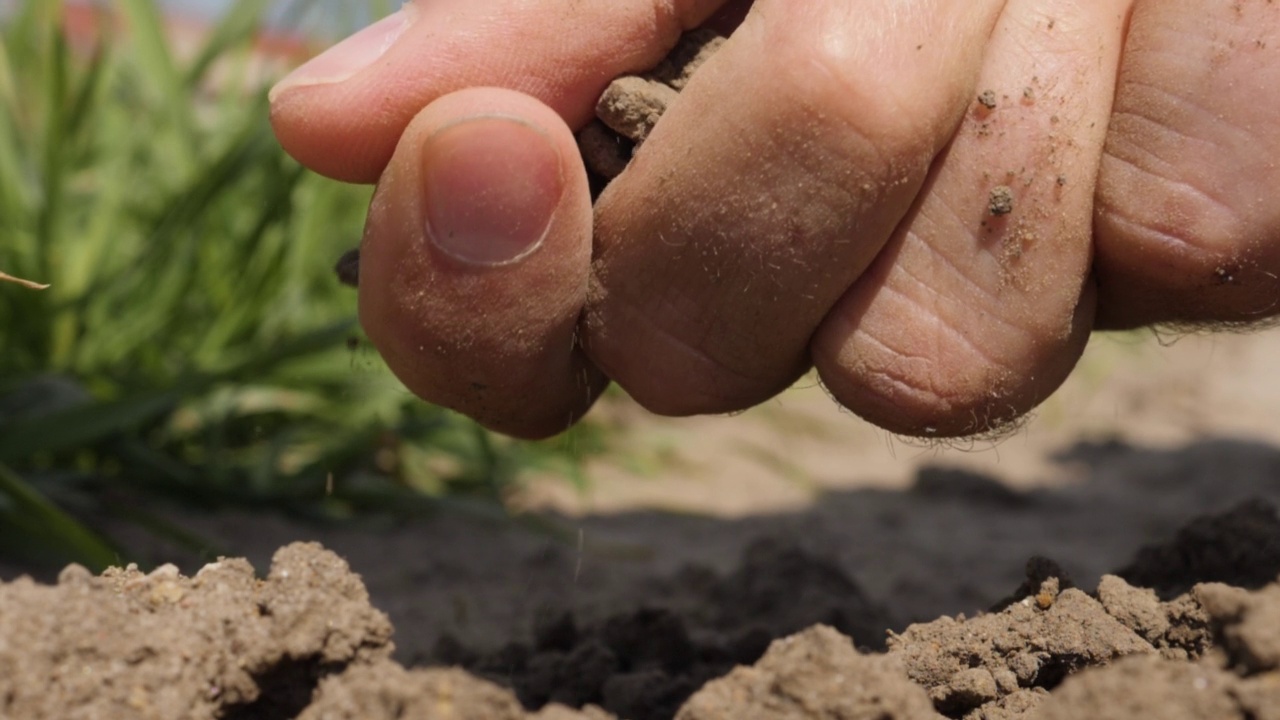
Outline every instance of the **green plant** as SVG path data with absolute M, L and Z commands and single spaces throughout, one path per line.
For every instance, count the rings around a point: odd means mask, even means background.
M 104 12 L 101 36 L 87 48 L 68 43 L 60 0 L 21 0 L 0 29 L 0 272 L 50 286 L 44 291 L 0 281 L 0 554 L 39 555 L 103 565 L 117 550 L 77 519 L 113 516 L 192 543 L 138 499 L 265 507 L 335 518 L 358 512 L 429 509 L 438 497 L 464 494 L 498 498 L 525 468 L 553 466 L 573 474 L 578 456 L 602 447 L 598 432 L 588 428 L 545 443 L 518 443 L 490 435 L 468 421 L 410 398 L 369 350 L 353 321 L 354 297 L 334 280 L 330 262 L 358 238 L 370 190 L 332 183 L 304 171 L 277 147 L 268 125 L 265 86 L 250 79 L 261 1 L 237 1 L 191 57 L 177 57 L 153 0 L 118 0 Z

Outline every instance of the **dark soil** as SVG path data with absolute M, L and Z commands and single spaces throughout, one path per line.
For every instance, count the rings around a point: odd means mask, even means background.
M 435 659 L 443 664 L 460 665 L 485 678 L 511 686 L 524 706 L 535 708 L 553 701 L 575 706 L 598 704 L 621 717 L 642 720 L 669 718 L 699 687 L 741 665 L 749 665 L 760 659 L 772 641 L 822 622 L 867 646 L 883 649 L 885 628 L 893 624 L 885 611 L 868 601 L 858 587 L 835 564 L 814 557 L 789 544 L 774 540 L 762 540 L 749 547 L 738 570 L 723 579 L 690 568 L 677 580 L 694 599 L 683 608 L 646 607 L 580 628 L 571 612 L 544 615 L 535 626 L 533 643 L 512 643 L 489 655 L 470 653 L 451 637 L 443 637 Z
M 145 575 L 136 569 L 113 569 L 97 577 L 72 565 L 49 587 L 24 578 L 0 586 L 0 718 L 300 718 L 311 720 L 406 718 L 814 718 L 1280 718 L 1280 583 L 1263 581 L 1280 574 L 1280 522 L 1274 506 L 1258 501 L 1191 522 L 1166 545 L 1144 548 L 1123 572 L 1129 578 L 1157 578 L 1159 587 L 1136 587 L 1117 575 L 1105 576 L 1092 594 L 1073 587 L 1053 562 L 1035 557 L 1027 565 L 1027 581 L 995 612 L 915 624 L 881 642 L 893 620 L 835 565 L 784 542 L 764 539 L 750 547 L 736 571 L 723 577 L 691 567 L 672 579 L 686 595 L 582 626 L 572 613 L 548 613 L 538 622 L 532 644 L 512 643 L 493 653 L 475 653 L 445 635 L 436 660 L 457 666 L 407 669 L 392 660 L 391 626 L 342 559 L 314 544 L 293 544 L 278 551 L 264 580 L 242 559 L 221 559 L 188 578 L 169 565 Z

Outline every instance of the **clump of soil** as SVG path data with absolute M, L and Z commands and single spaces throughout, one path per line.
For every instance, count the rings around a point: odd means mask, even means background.
M 527 714 L 510 691 L 456 668 L 440 668 L 407 670 L 395 662 L 384 660 L 372 664 L 354 666 L 341 674 L 328 677 L 320 685 L 313 701 L 297 720 L 380 720 L 446 717 L 455 720 L 522 720 L 527 717 L 542 720 L 609 720 L 614 717 L 594 706 L 576 710 L 557 704 L 548 705 L 534 714 Z
M 1253 590 L 1202 580 L 1194 574 L 1216 570 L 1193 562 L 1179 564 L 1188 592 L 1163 602 L 1153 589 L 1135 587 L 1119 576 L 1105 576 L 1093 594 L 1074 588 L 1053 563 L 1039 558 L 1027 564 L 1027 581 L 997 612 L 918 623 L 890 636 L 884 653 L 858 648 L 851 638 L 890 621 L 837 567 L 783 542 L 764 541 L 749 550 L 739 570 L 721 579 L 687 570 L 707 605 L 695 613 L 651 606 L 580 628 L 574 615 L 546 615 L 531 646 L 513 644 L 487 657 L 471 653 L 455 642 L 444 647 L 462 667 L 406 669 L 391 660 L 390 625 L 343 560 L 314 544 L 294 544 L 279 550 L 264 580 L 242 559 L 221 559 L 188 578 L 169 565 L 145 575 L 134 568 L 112 569 L 97 578 L 73 565 L 50 587 L 23 578 L 0 586 L 0 718 L 272 718 L 389 720 L 408 717 L 586 719 L 767 717 L 932 718 L 1280 718 L 1280 583 Z M 1264 540 L 1280 533 L 1275 507 L 1254 501 L 1221 516 L 1196 520 L 1180 533 L 1174 545 L 1194 536 L 1204 557 L 1217 557 L 1240 538 L 1239 517 Z M 817 616 L 834 622 L 775 639 Z M 1146 550 L 1142 558 L 1165 557 L 1159 550 Z
M 24 577 L 0 588 L 0 717 L 30 719 L 101 718 L 219 718 L 240 720 L 293 717 L 311 702 L 311 689 L 320 678 L 353 664 L 370 663 L 390 656 L 392 627 L 385 615 L 371 606 L 363 584 L 342 559 L 316 545 L 297 544 L 278 550 L 265 581 L 256 578 L 252 567 L 243 559 L 223 559 L 205 566 L 193 577 L 183 577 L 174 566 L 163 566 L 146 575 L 134 568 L 110 569 L 97 578 L 78 565 L 63 570 L 56 586 L 41 586 Z
M 596 119 L 578 132 L 577 139 L 584 162 L 592 175 L 593 187 L 597 190 L 624 170 L 636 148 L 645 140 L 667 108 L 684 88 L 697 69 L 723 45 L 725 38 L 711 29 L 703 28 L 685 33 L 664 60 L 651 72 L 617 78 L 603 92 L 596 105 Z
M 847 638 L 830 627 L 818 625 L 794 636 L 774 642 L 762 659 L 752 667 L 740 667 L 724 678 L 709 683 L 680 710 L 677 720 L 715 720 L 728 717 L 748 717 L 805 720 L 816 717 L 903 719 L 912 718 L 936 718 L 928 697 L 919 686 L 909 681 L 899 660 L 891 656 L 861 654 Z
M 1013 211 L 1014 202 L 1013 191 L 1008 185 L 1001 185 L 992 189 L 989 194 L 988 209 L 992 216 L 1001 216 L 1009 214 Z
M 461 666 L 498 683 L 509 685 L 527 708 L 538 708 L 551 701 L 576 706 L 595 704 L 630 720 L 663 720 L 670 717 L 699 687 L 739 666 L 758 661 L 772 641 L 822 622 L 870 647 L 883 647 L 884 630 L 892 624 L 885 611 L 871 602 L 834 562 L 808 554 L 793 544 L 767 538 L 749 546 L 738 570 L 720 580 L 694 568 L 679 574 L 684 587 L 672 588 L 671 595 L 684 594 L 672 607 L 645 607 L 580 628 L 570 612 L 544 615 L 535 626 L 533 644 L 512 643 L 492 653 L 475 654 L 447 635 L 435 652 L 438 664 Z
M 1213 582 L 1195 586 L 1190 594 L 1203 613 L 1206 628 L 1216 643 L 1200 657 L 1189 661 L 1170 658 L 1167 654 L 1151 654 L 1127 658 L 1112 665 L 1069 678 L 1046 701 L 1038 718 L 1049 720 L 1086 717 L 1104 720 L 1155 717 L 1170 720 L 1213 718 L 1252 720 L 1280 717 L 1280 584 L 1274 583 L 1255 593 Z
M 1131 583 L 1152 588 L 1162 597 L 1168 598 L 1187 592 L 1195 582 L 1219 582 L 1255 589 L 1275 580 L 1280 573 L 1280 528 L 1277 524 L 1275 507 L 1261 499 L 1241 504 L 1228 513 L 1196 519 L 1181 529 L 1170 542 L 1142 548 L 1133 562 L 1116 573 Z

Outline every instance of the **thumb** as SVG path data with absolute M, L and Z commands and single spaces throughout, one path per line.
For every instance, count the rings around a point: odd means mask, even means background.
M 527 95 L 497 88 L 474 88 L 447 95 L 428 106 L 409 124 L 374 194 L 361 249 L 359 288 L 360 319 L 372 340 L 392 370 L 414 393 L 431 402 L 455 409 L 498 431 L 525 437 L 547 436 L 565 429 L 585 412 L 606 382 L 588 363 L 575 342 L 575 327 L 585 299 L 590 264 L 592 215 L 586 176 L 571 131 L 553 110 Z

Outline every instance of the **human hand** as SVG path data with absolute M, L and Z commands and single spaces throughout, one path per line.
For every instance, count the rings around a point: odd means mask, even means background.
M 768 399 L 813 364 L 837 401 L 897 433 L 940 436 L 974 433 L 1012 421 L 1051 393 L 1071 370 L 1096 321 L 1114 328 L 1157 322 L 1250 320 L 1276 313 L 1277 211 L 1260 202 L 1276 181 L 1278 67 L 1268 52 L 1280 47 L 1278 7 L 1260 0 L 1222 7 L 1204 0 L 1138 0 L 1115 93 L 1128 1 L 1007 0 L 859 4 L 762 0 L 717 56 L 703 68 L 596 207 L 594 233 L 586 183 L 569 128 L 582 126 L 608 80 L 655 64 L 683 30 L 706 22 L 721 2 L 627 0 L 595 5 L 569 0 L 433 0 L 369 29 L 346 59 L 327 56 L 275 90 L 272 118 L 284 146 L 309 167 L 343 180 L 380 180 L 363 243 L 360 292 L 361 320 L 394 371 L 418 394 L 514 435 L 555 433 L 583 414 L 610 376 L 657 413 L 681 414 L 734 411 Z M 374 57 L 394 29 L 402 32 L 384 55 Z M 1114 94 L 1117 113 L 1103 145 Z M 1096 286 L 1088 271 L 1096 247 Z

